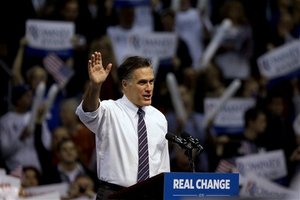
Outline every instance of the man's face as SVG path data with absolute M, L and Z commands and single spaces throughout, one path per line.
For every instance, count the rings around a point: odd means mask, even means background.
M 129 100 L 134 104 L 139 107 L 150 105 L 153 92 L 154 84 L 154 78 L 153 69 L 150 67 L 143 67 L 145 68 L 140 68 L 133 71 L 132 76 L 129 80 L 123 80 L 122 85 L 124 93 Z
M 60 156 L 61 162 L 68 163 L 72 163 L 76 162 L 76 161 L 78 157 L 77 151 L 74 143 L 70 141 L 63 143 L 62 146 L 60 148 L 59 154 Z

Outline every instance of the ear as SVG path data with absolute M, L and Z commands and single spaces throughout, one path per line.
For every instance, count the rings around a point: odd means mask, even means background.
M 126 88 L 128 84 L 126 80 L 122 80 L 122 88 Z

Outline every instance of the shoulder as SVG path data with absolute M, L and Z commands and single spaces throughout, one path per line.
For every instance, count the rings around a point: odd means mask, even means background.
M 152 106 L 148 106 L 147 108 L 147 112 L 146 110 L 147 114 L 149 114 L 151 116 L 156 117 L 160 119 L 166 119 L 165 115 L 159 110 L 156 108 Z
M 109 109 L 110 108 L 123 108 L 125 105 L 124 101 L 121 99 L 114 100 L 110 99 L 109 100 L 105 100 L 101 101 L 100 105 L 105 108 Z
M 5 123 L 10 122 L 17 119 L 18 118 L 22 117 L 21 116 L 25 117 L 27 114 L 27 113 L 22 115 L 18 114 L 17 114 L 14 112 L 10 111 L 6 113 L 0 117 L 0 122 L 1 122 Z

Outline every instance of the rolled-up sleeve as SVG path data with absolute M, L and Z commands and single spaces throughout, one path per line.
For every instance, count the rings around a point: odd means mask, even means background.
M 97 133 L 97 130 L 100 123 L 100 118 L 99 113 L 100 105 L 97 110 L 90 112 L 85 112 L 82 107 L 82 101 L 77 108 L 76 110 L 76 114 L 84 125 L 94 133 Z

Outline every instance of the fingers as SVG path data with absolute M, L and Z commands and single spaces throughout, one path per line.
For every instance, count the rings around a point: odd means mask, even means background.
M 112 66 L 112 65 L 110 62 L 106 67 L 105 69 L 108 74 L 111 70 Z
M 90 60 L 88 62 L 88 66 L 91 67 L 95 67 L 96 65 L 100 65 L 101 68 L 102 66 L 102 60 L 101 53 L 96 51 L 96 52 L 92 54 Z

